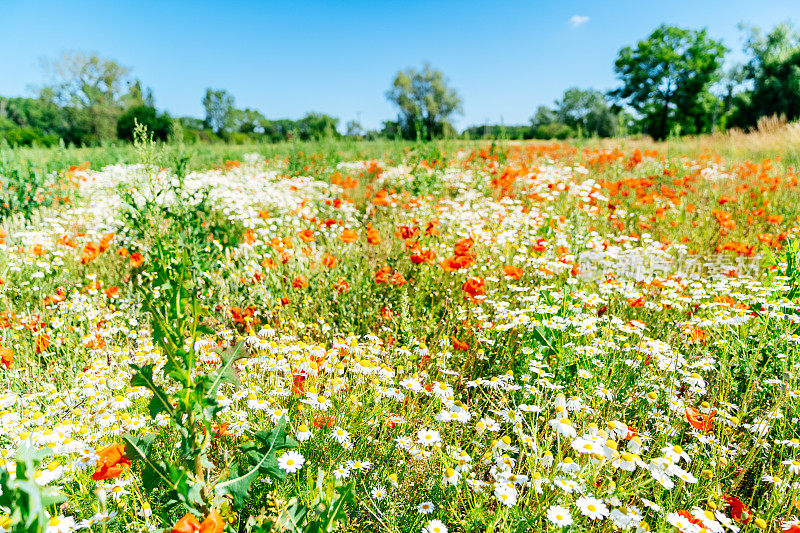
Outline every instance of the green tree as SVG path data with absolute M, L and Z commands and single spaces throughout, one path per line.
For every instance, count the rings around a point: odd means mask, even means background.
M 314 113 L 313 111 L 297 122 L 297 129 L 302 140 L 319 140 L 331 138 L 338 138 L 341 136 L 337 129 L 339 119 L 322 113 Z
M 356 138 L 361 138 L 364 134 L 364 130 L 360 122 L 353 120 L 349 120 L 345 126 L 346 130 L 346 136 Z
M 239 132 L 247 134 L 262 133 L 265 131 L 264 124 L 267 120 L 259 111 L 248 108 L 240 110 L 238 109 L 233 109 L 233 121 L 235 129 Z
M 165 141 L 168 139 L 172 129 L 172 119 L 168 113 L 159 113 L 155 107 L 144 105 L 138 105 L 127 109 L 120 117 L 117 124 L 117 134 L 120 139 L 130 141 L 134 141 L 134 133 L 136 122 L 146 127 L 148 132 L 152 133 L 154 139 Z
M 0 98 L 0 135 L 6 137 L 10 144 L 26 145 L 31 144 L 53 145 L 66 136 L 70 128 L 69 116 L 67 111 L 52 102 L 37 98 Z
M 603 94 L 599 91 L 592 89 L 584 90 L 574 87 L 566 90 L 562 98 L 556 102 L 555 118 L 562 123 L 589 136 L 611 137 L 616 133 L 617 119 L 615 115 L 611 110 Z
M 128 92 L 121 97 L 125 107 L 131 107 L 144 105 L 151 107 L 155 107 L 155 100 L 153 94 L 152 89 L 148 88 L 144 89 L 140 80 L 136 79 L 128 83 Z
M 75 121 L 68 136 L 77 137 L 77 141 L 84 144 L 115 138 L 117 121 L 123 110 L 122 93 L 130 70 L 120 65 L 113 60 L 82 52 L 64 53 L 58 60 L 43 62 L 53 82 L 40 90 L 40 98 L 70 109 L 69 118 Z
M 709 108 L 707 95 L 710 86 L 719 79 L 721 66 L 726 50 L 722 43 L 709 37 L 706 30 L 692 30 L 663 25 L 652 32 L 648 38 L 637 43 L 636 48 L 626 47 L 620 51 L 613 68 L 624 85 L 612 92 L 613 96 L 627 102 L 643 119 L 645 131 L 657 139 L 664 139 L 676 126 L 689 133 L 699 133 L 710 127 L 713 105 Z
M 769 32 L 765 34 L 757 27 L 751 27 L 743 49 L 751 58 L 741 69 L 739 76 L 731 82 L 749 81 L 752 88 L 738 93 L 733 99 L 733 109 L 729 125 L 747 128 L 756 126 L 758 119 L 763 116 L 782 115 L 791 121 L 800 118 L 800 34 L 790 23 L 786 22 L 777 25 Z
M 403 136 L 407 138 L 419 138 L 430 139 L 443 136 L 448 129 L 453 130 L 448 121 L 452 115 L 462 111 L 462 101 L 455 89 L 449 87 L 442 72 L 433 68 L 426 63 L 422 71 L 411 68 L 398 72 L 390 89 L 386 94 L 387 99 L 396 105 L 400 112 L 399 121 Z
M 211 128 L 217 135 L 230 131 L 234 124 L 235 118 L 235 101 L 233 96 L 224 90 L 216 90 L 208 88 L 202 101 L 205 111 L 205 120 L 206 126 Z

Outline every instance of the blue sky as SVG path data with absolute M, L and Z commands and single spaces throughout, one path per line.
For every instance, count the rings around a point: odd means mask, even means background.
M 29 95 L 45 80 L 39 59 L 74 50 L 94 52 L 122 63 L 154 91 L 157 106 L 179 115 L 203 116 L 201 100 L 205 87 L 225 88 L 235 96 L 237 107 L 254 107 L 270 118 L 299 118 L 308 111 L 322 111 L 346 120 L 359 119 L 366 128 L 374 128 L 397 113 L 384 95 L 395 73 L 406 66 L 420 67 L 426 60 L 443 71 L 464 99 L 464 114 L 455 120 L 459 128 L 486 122 L 526 123 L 538 104 L 549 104 L 570 86 L 610 89 L 617 85 L 612 66 L 618 50 L 643 38 L 661 22 L 696 28 L 705 27 L 731 49 L 730 59 L 741 59 L 741 35 L 736 26 L 740 22 L 768 28 L 788 18 L 800 23 L 800 0 L 728 0 L 614 1 L 610 0 L 541 2 L 376 0 L 370 1 L 168 1 L 104 2 L 0 0 L 0 95 Z

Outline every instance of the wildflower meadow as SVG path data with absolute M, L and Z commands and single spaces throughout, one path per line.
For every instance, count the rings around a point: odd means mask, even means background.
M 749 160 L 698 150 L 680 153 L 664 144 L 645 147 L 555 143 L 396 143 L 303 145 L 210 162 L 189 151 L 165 149 L 140 129 L 127 164 L 49 164 L 47 172 L 8 165 L 0 174 L 0 531 L 320 532 L 324 531 L 461 532 L 587 531 L 676 532 L 800 531 L 800 343 L 799 175 L 779 157 Z

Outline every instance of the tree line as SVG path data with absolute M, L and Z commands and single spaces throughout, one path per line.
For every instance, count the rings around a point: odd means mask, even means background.
M 181 139 L 185 142 L 274 142 L 291 139 L 314 140 L 339 137 L 425 139 L 460 136 L 469 138 L 554 139 L 644 134 L 660 140 L 672 135 L 708 133 L 731 127 L 754 128 L 761 117 L 778 115 L 790 120 L 800 119 L 800 33 L 787 21 L 765 33 L 760 28 L 739 26 L 745 33 L 746 62 L 723 69 L 727 49 L 722 42 L 709 36 L 705 29 L 697 30 L 661 25 L 646 38 L 619 51 L 613 67 L 621 85 L 609 92 L 571 87 L 550 106 L 539 106 L 526 125 L 477 124 L 458 134 L 452 122 L 455 115 L 463 112 L 463 100 L 441 72 L 427 64 L 421 69 L 409 68 L 398 72 L 385 96 L 399 110 L 396 119 L 384 121 L 380 129 L 367 131 L 356 121 L 349 121 L 341 134 L 338 118 L 322 113 L 310 113 L 298 120 L 266 118 L 259 110 L 237 107 L 233 95 L 222 89 L 207 88 L 203 97 L 204 118 L 174 117 L 157 109 L 152 91 L 117 62 L 93 54 L 71 53 L 44 65 L 52 82 L 40 88 L 35 98 L 0 98 L 0 139 L 11 145 L 95 145 L 115 140 L 130 141 L 136 122 L 146 125 L 156 138 L 165 141 Z

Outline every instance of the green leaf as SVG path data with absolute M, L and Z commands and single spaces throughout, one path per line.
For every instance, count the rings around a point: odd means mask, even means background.
M 128 459 L 133 460 L 147 460 L 150 453 L 151 446 L 155 438 L 155 434 L 146 435 L 145 437 L 138 437 L 128 434 L 123 434 L 119 436 L 125 441 L 125 454 Z
M 302 524 L 311 509 L 296 502 L 288 509 L 280 514 L 275 525 L 278 526 L 280 531 L 287 531 L 290 533 L 305 533 L 310 530 L 302 528 Z
M 251 462 L 243 473 L 238 469 L 232 470 L 229 478 L 217 484 L 214 489 L 216 494 L 221 497 L 230 494 L 234 497 L 234 503 L 239 506 L 247 496 L 253 480 L 261 473 L 265 473 L 276 479 L 285 479 L 285 473 L 279 469 L 275 453 L 280 450 L 297 445 L 293 438 L 288 438 L 285 431 L 286 417 L 284 416 L 279 421 L 273 431 L 266 435 L 264 431 L 255 435 L 263 446 L 259 447 L 253 443 L 247 443 L 239 448 Z
M 244 345 L 244 341 L 240 341 L 235 347 L 225 350 L 221 355 L 222 362 L 220 366 L 214 374 L 207 388 L 209 397 L 215 397 L 219 386 L 224 382 L 228 382 L 238 384 L 239 380 L 237 375 L 233 367 L 234 362 L 246 356 L 246 354 L 241 356 L 238 355 Z
M 142 438 L 127 434 L 119 435 L 125 443 L 125 454 L 129 459 L 143 462 L 144 464 L 142 479 L 144 487 L 148 490 L 153 490 L 157 485 L 159 479 L 167 484 L 171 489 L 176 490 L 176 485 L 168 474 L 169 466 L 161 462 L 156 462 L 150 458 L 151 447 L 155 438 L 155 434 L 151 434 Z
M 131 386 L 142 386 L 148 389 L 154 394 L 149 403 L 149 413 L 152 419 L 162 412 L 166 412 L 170 417 L 174 417 L 174 411 L 166 391 L 154 382 L 153 373 L 154 365 L 148 365 L 141 367 L 131 365 L 135 372 L 131 380 Z
M 320 531 L 329 532 L 334 531 L 335 522 L 345 520 L 347 516 L 344 510 L 345 503 L 354 502 L 353 489 L 354 484 L 350 483 L 342 487 L 336 489 L 338 494 L 336 498 L 332 501 L 330 505 L 322 514 L 320 518 L 321 526 Z

